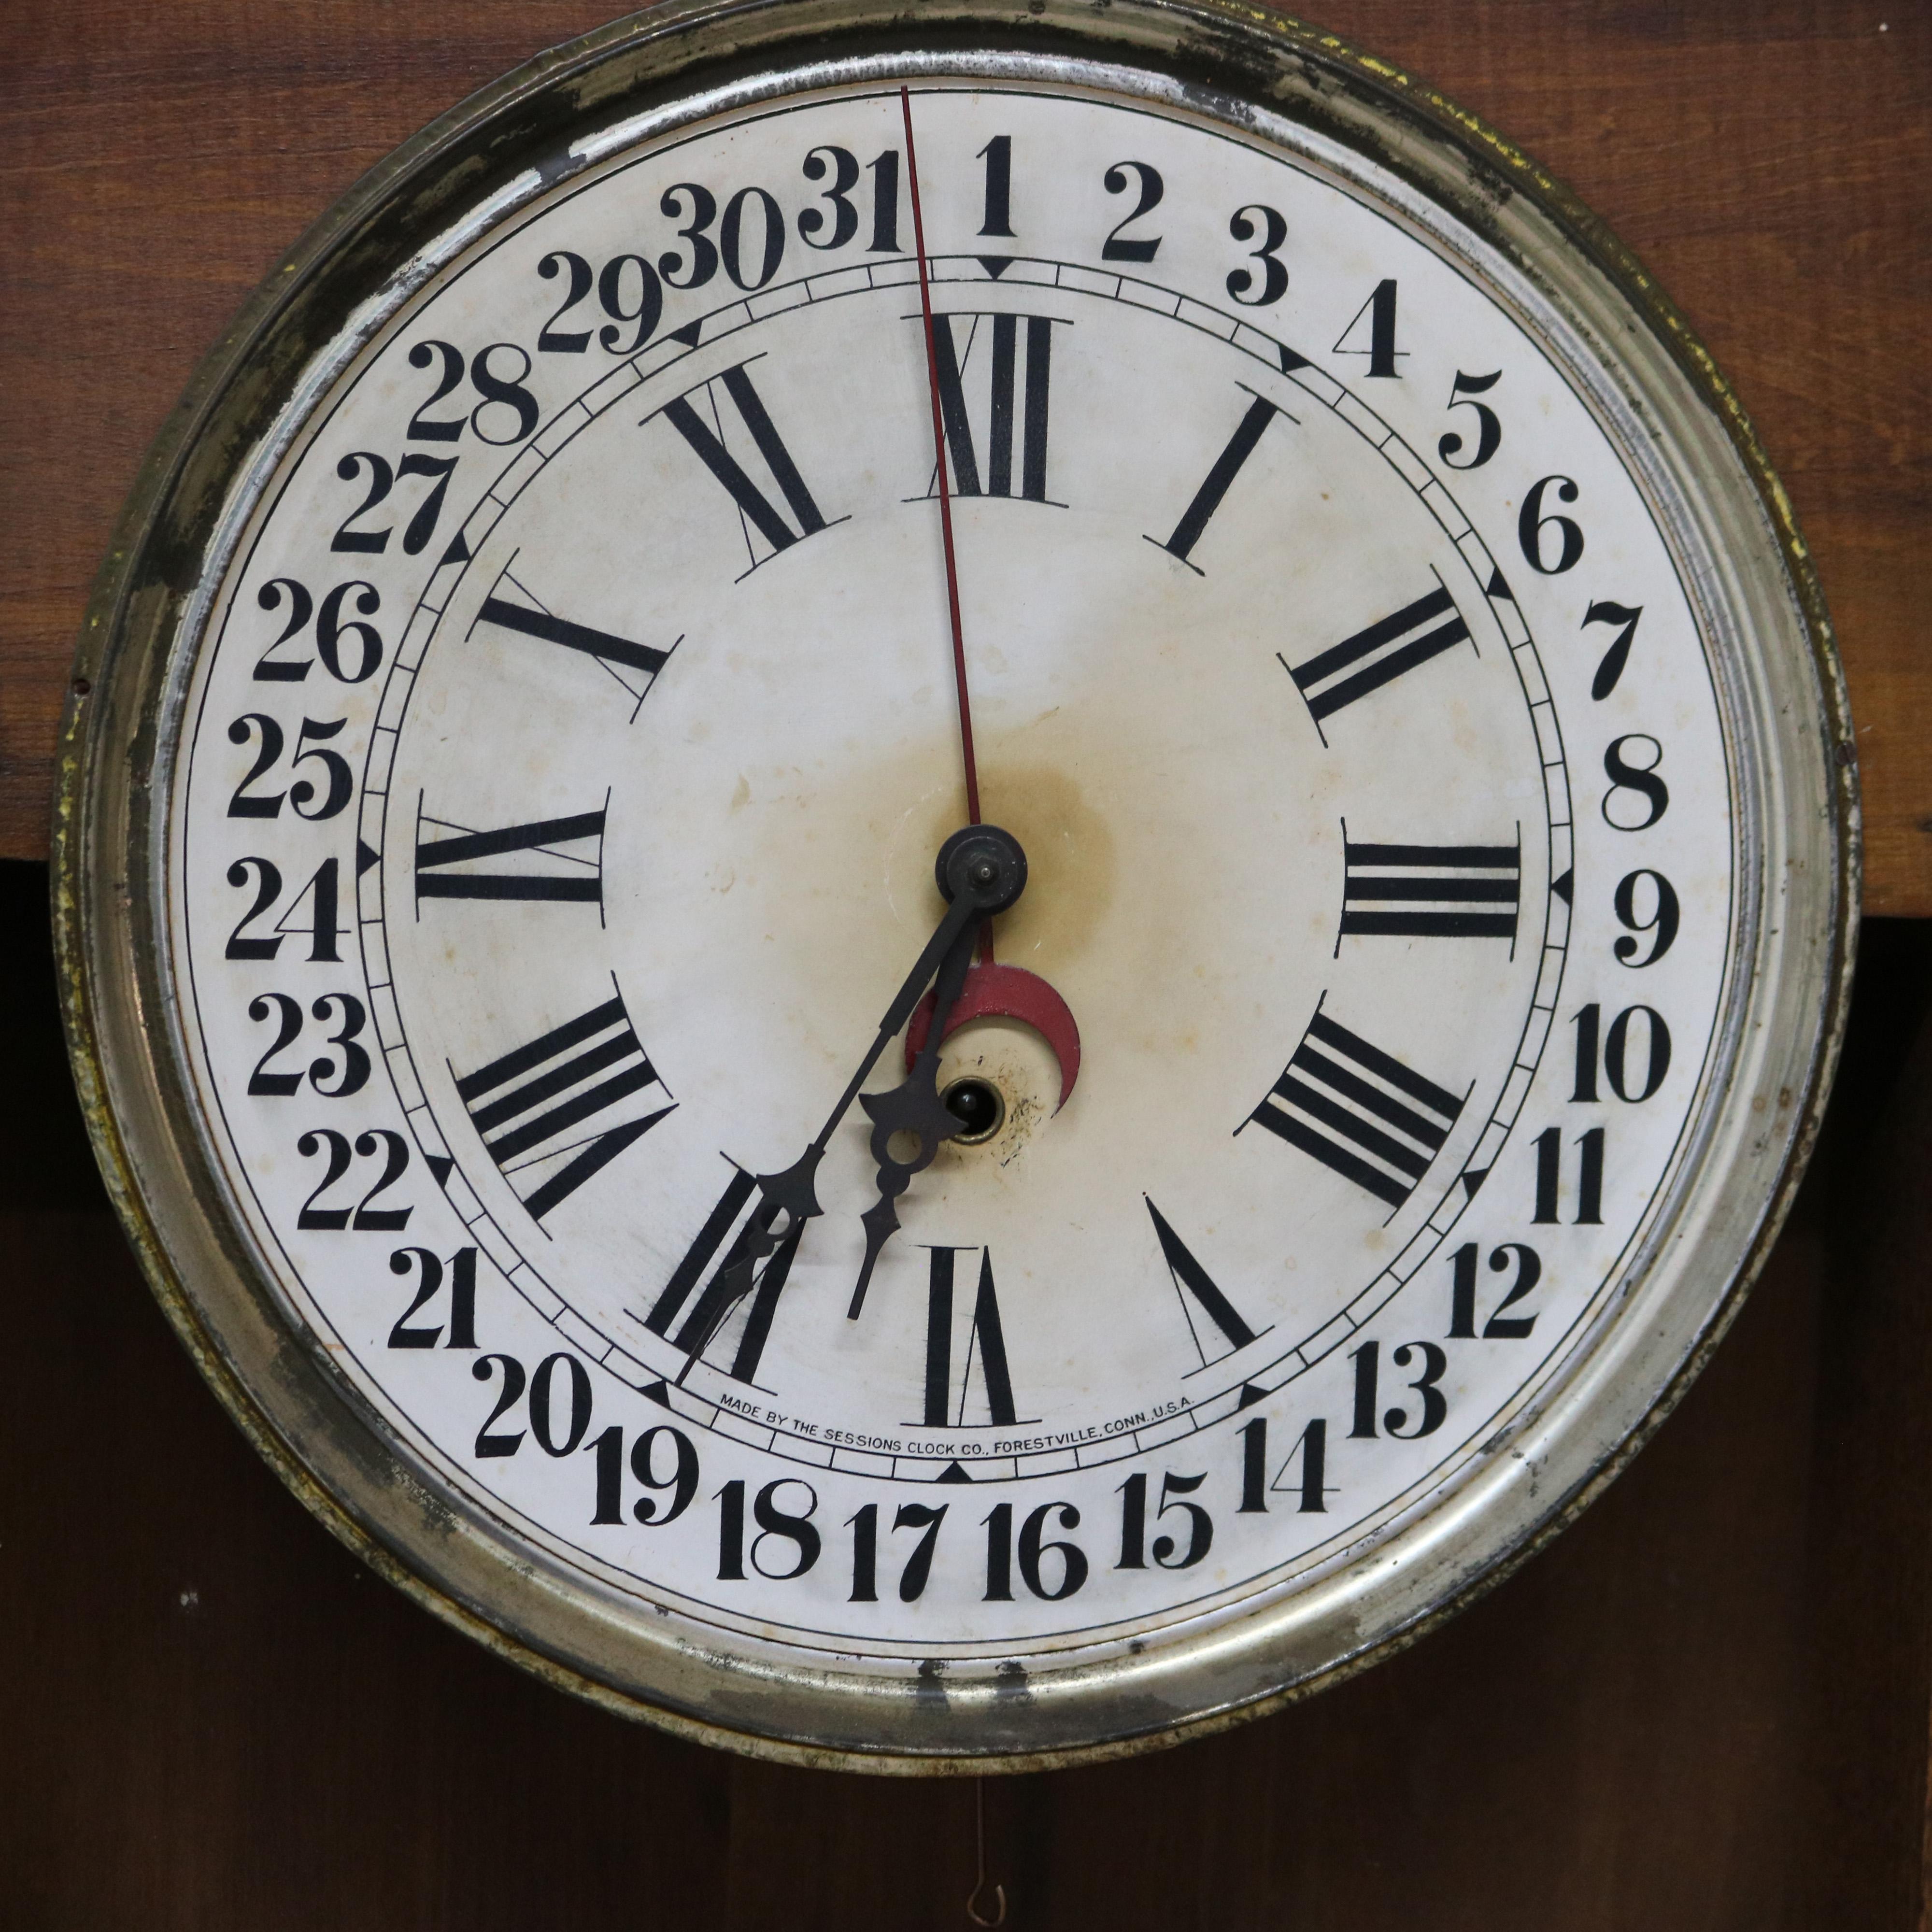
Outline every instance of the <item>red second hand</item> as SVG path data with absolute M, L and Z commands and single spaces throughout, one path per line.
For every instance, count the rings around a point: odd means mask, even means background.
M 968 819 L 974 825 L 982 822 L 963 633 L 934 332 L 909 90 L 902 85 L 901 95 L 907 151 L 908 184 L 915 237 L 950 626 Z M 982 924 L 980 940 L 981 957 L 990 964 L 994 957 L 991 919 Z

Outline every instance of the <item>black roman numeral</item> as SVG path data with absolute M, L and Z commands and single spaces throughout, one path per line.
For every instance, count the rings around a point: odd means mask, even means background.
M 1204 1364 L 1209 1360 L 1186 1304 L 1188 1294 L 1226 1339 L 1230 1351 L 1244 1347 L 1256 1338 L 1256 1334 L 1185 1245 L 1150 1197 L 1144 1196 L 1166 1264 Z
M 931 1429 L 964 1425 L 967 1392 L 976 1353 L 991 1423 L 1009 1426 L 1016 1420 L 1013 1393 L 989 1252 L 982 1249 L 972 1317 L 965 1336 L 965 1351 L 956 1408 L 952 1401 L 956 1256 L 973 1250 L 934 1246 L 930 1251 L 928 1319 L 922 1424 Z
M 1255 394 L 1247 410 L 1168 539 L 1148 538 L 1201 574 L 1190 560 L 1192 550 L 1234 482 L 1276 416 L 1286 413 L 1265 399 Z
M 1026 500 L 1047 502 L 1047 469 L 1052 320 L 1001 314 L 958 316 L 949 314 L 933 316 L 936 364 L 945 437 L 956 495 L 1012 497 L 1016 424 L 1020 458 L 1019 496 Z M 982 335 L 990 335 L 988 423 L 982 467 L 971 423 L 965 385 L 974 352 Z M 970 323 L 963 349 L 955 332 L 955 321 L 963 319 Z M 1020 325 L 1024 322 L 1024 384 L 1020 385 Z M 936 476 L 926 494 L 937 494 Z
M 676 645 L 663 649 L 639 644 L 611 633 L 559 616 L 542 606 L 532 592 L 510 573 L 515 560 L 514 556 L 480 608 L 476 622 L 588 656 L 596 661 L 640 704 Z M 502 594 L 507 584 L 526 600 L 520 602 Z
M 1299 1046 L 1281 1077 L 1250 1118 L 1392 1207 L 1401 1208 L 1454 1127 L 1464 1102 L 1317 1010 Z
M 1439 584 L 1435 590 L 1297 666 L 1283 664 L 1304 696 L 1318 729 L 1322 720 L 1471 637 L 1448 590 Z
M 1346 838 L 1345 826 L 1345 890 L 1339 938 L 1350 934 L 1501 938 L 1514 943 L 1520 907 L 1520 844 L 1484 847 L 1368 843 Z
M 578 1136 L 574 1132 L 645 1088 L 662 1084 L 631 1027 L 621 996 L 617 995 L 458 1080 L 457 1089 L 484 1144 L 533 1216 L 539 1221 L 664 1118 L 675 1104 Z M 521 1177 L 533 1177 L 536 1184 L 524 1192 Z
M 753 1174 L 736 1168 L 718 1202 L 645 1318 L 645 1325 L 687 1354 L 686 1370 L 701 1356 L 739 1306 L 751 1298 L 750 1310 L 737 1340 L 729 1372 L 736 1380 L 754 1383 L 780 1296 L 786 1284 L 806 1222 L 801 1219 L 782 1238 L 770 1232 L 783 1209 L 764 1199 L 748 1216 L 746 1212 L 757 1185 Z M 688 1310 L 686 1308 L 716 1253 L 735 1228 L 735 1237 Z
M 664 406 L 663 414 L 733 500 L 740 514 L 754 567 L 828 526 L 748 374 L 748 363 L 736 365 Z M 790 514 L 790 521 L 728 447 L 720 392 L 752 444 Z M 752 539 L 754 529 L 770 548 L 762 556 Z M 692 399 L 700 397 L 712 421 L 706 422 Z
M 416 888 L 418 901 L 431 898 L 506 901 L 602 903 L 601 854 L 606 814 L 603 809 L 480 832 L 424 814 L 419 797 L 416 850 Z M 525 862 L 503 871 L 482 866 L 478 862 L 514 858 L 525 854 Z

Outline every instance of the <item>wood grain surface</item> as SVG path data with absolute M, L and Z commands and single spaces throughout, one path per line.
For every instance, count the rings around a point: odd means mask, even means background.
M 1864 784 L 1868 910 L 1932 916 L 1932 645 L 1922 619 L 1932 427 L 1932 8 L 1916 0 L 1324 0 L 1320 24 L 1434 84 L 1568 182 L 1644 260 L 1700 329 L 1753 416 L 1796 504 L 1832 602 L 1850 677 Z M 11 0 L 0 62 L 0 854 L 37 857 L 46 850 L 53 737 L 86 593 L 142 452 L 225 320 L 302 229 L 380 156 L 468 93 L 543 48 L 602 22 L 604 9 L 576 0 L 455 0 L 419 8 L 382 0 Z
M 1932 1724 L 1932 1414 L 1922 1395 L 1932 1349 L 1932 923 L 1886 920 L 1868 928 L 1844 1076 L 1797 1213 L 1731 1335 L 1658 1436 L 1582 1520 L 1495 1592 L 1411 1650 L 1300 1706 L 1223 1736 L 1110 1767 L 987 1781 L 987 1862 L 1021 1932 L 1921 1932 L 1928 1725 Z M 868 1778 L 764 1766 L 666 1738 L 554 1692 L 442 1626 L 365 1570 L 304 1514 L 221 1413 L 152 1303 L 99 1190 L 65 1075 L 40 913 L 46 868 L 0 862 L 0 1040 L 9 1086 L 0 1121 L 0 1266 L 8 1330 L 0 1422 L 0 1926 L 36 1932 L 965 1932 L 974 1846 L 970 1784 Z

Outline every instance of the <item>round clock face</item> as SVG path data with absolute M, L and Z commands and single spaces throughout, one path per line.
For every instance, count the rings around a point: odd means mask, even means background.
M 383 287 L 313 347 L 272 426 L 240 460 L 169 647 L 154 800 L 155 1052 L 251 1316 L 202 1318 L 285 1449 L 437 1594 L 620 1699 L 789 1743 L 954 1757 L 1144 1738 L 1322 1674 L 1454 1597 L 1570 1504 L 1710 1334 L 1778 1186 L 1816 1070 L 1842 890 L 1818 727 L 1830 697 L 1742 464 L 1696 496 L 1715 418 L 1672 422 L 1669 376 L 1606 368 L 1583 324 L 1504 246 L 1310 122 L 1245 116 L 1148 70 L 1053 58 L 878 56 L 706 92 L 612 123 L 398 253 Z M 1773 869 L 1810 838 L 1799 940 L 1774 942 Z M 245 1359 L 266 1325 L 278 1364 L 328 1396 L 295 1420 Z

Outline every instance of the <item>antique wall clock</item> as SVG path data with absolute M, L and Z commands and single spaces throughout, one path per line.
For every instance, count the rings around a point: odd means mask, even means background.
M 1708 360 L 1612 238 L 1517 153 L 1400 75 L 1269 14 L 1163 0 L 764 0 L 656 8 L 533 62 L 400 149 L 300 244 L 217 348 L 149 463 L 88 621 L 65 736 L 56 908 L 74 1058 L 104 1166 L 158 1293 L 206 1374 L 263 1454 L 336 1532 L 438 1613 L 559 1683 L 682 1733 L 762 1754 L 886 1770 L 1018 1768 L 1150 1746 L 1252 1714 L 1363 1664 L 1497 1577 L 1584 1504 L 1660 1418 L 1723 1330 L 1773 1235 L 1816 1123 L 1843 1015 L 1856 890 L 1856 794 L 1844 698 L 1820 597 L 1778 483 Z

